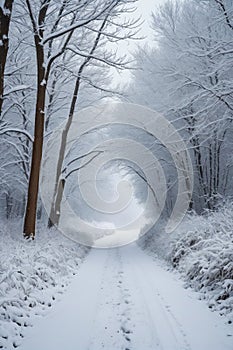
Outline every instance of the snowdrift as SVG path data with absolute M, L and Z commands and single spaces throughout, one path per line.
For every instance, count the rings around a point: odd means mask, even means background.
M 55 230 L 39 229 L 35 241 L 26 241 L 19 232 L 16 224 L 7 223 L 7 226 L 1 223 L 0 234 L 0 349 L 5 349 L 9 350 L 17 348 L 20 344 L 26 327 L 32 326 L 34 317 L 45 314 L 66 288 L 73 274 L 77 274 L 77 270 L 89 248 L 82 247 L 72 241 L 67 239 Z
M 194 214 L 188 215 L 180 226 L 172 234 L 165 234 L 161 227 L 150 232 L 144 238 L 140 240 L 140 245 L 152 254 L 166 261 L 169 267 L 177 270 L 182 276 L 185 281 L 185 286 L 193 288 L 200 293 L 200 299 L 206 299 L 210 309 L 218 311 L 221 315 L 225 315 L 229 323 L 233 323 L 233 203 L 229 203 L 215 212 L 210 212 L 203 216 L 199 216 Z

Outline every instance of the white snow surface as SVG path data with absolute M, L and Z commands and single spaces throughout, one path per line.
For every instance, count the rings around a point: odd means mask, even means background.
M 21 343 L 25 335 L 25 330 L 32 325 L 38 316 L 46 314 L 59 299 L 66 289 L 71 279 L 78 269 L 88 249 L 69 240 L 55 230 L 39 229 L 35 241 L 26 241 L 20 232 L 21 223 L 8 223 L 0 225 L 0 349 L 9 350 L 17 348 Z
M 220 315 L 224 315 L 229 323 L 233 324 L 233 203 L 229 202 L 222 206 L 215 212 L 207 212 L 205 216 L 194 215 L 187 215 L 179 227 L 173 232 L 169 234 L 165 233 L 163 228 L 159 225 L 138 242 L 150 254 L 165 262 L 169 268 L 178 271 L 185 282 L 186 286 L 191 288 L 199 292 L 199 298 L 204 299 L 211 310 L 216 310 Z
M 61 296 L 61 301 L 54 306 L 49 314 L 42 318 L 33 320 L 34 327 L 26 330 L 26 336 L 19 350 L 78 350 L 98 350 L 102 349 L 115 350 L 233 350 L 233 331 L 232 326 L 225 323 L 224 318 L 215 313 L 210 311 L 205 303 L 197 298 L 198 294 L 189 289 L 184 289 L 178 275 L 166 270 L 159 261 L 148 255 L 134 243 L 125 247 L 106 250 L 93 249 L 87 257 L 68 288 L 67 292 Z

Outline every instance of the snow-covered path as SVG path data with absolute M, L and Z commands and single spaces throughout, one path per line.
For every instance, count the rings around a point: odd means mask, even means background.
M 134 244 L 119 249 L 101 250 L 92 250 L 60 302 L 56 304 L 49 315 L 36 320 L 33 328 L 28 330 L 25 340 L 19 349 L 24 350 L 98 350 L 102 349 L 111 350 L 233 350 L 233 331 L 232 326 L 225 325 L 222 318 L 209 310 L 205 304 L 197 299 L 197 294 L 183 288 L 182 284 L 175 275 L 165 270 L 155 261 L 138 247 Z

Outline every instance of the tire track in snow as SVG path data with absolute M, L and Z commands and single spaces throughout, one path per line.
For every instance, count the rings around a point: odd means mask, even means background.
M 140 293 L 140 303 L 137 304 L 137 307 L 146 310 L 146 314 L 144 314 L 144 322 L 147 322 L 151 335 L 152 341 L 148 349 L 171 350 L 191 350 L 190 346 L 185 338 L 185 334 L 182 329 L 178 329 L 171 323 L 167 314 L 166 307 L 161 304 L 158 298 L 159 294 L 149 278 L 148 277 L 148 271 L 145 266 L 143 268 L 141 265 L 144 259 L 140 259 L 141 252 L 137 251 L 138 255 L 130 255 L 130 247 L 125 248 L 126 254 L 123 253 L 124 260 L 126 260 L 125 265 L 128 265 L 129 270 L 127 278 L 130 274 L 134 281 L 132 282 L 137 288 Z M 135 256 L 139 258 L 133 261 Z M 135 246 L 134 249 L 139 250 Z M 134 289 L 131 290 L 134 294 Z M 153 280 L 155 279 L 153 275 Z M 137 340 L 135 344 L 136 347 Z M 175 333 L 174 329 L 176 329 Z
M 100 287 L 101 291 L 98 310 L 95 316 L 94 331 L 90 338 L 91 338 L 88 346 L 88 350 L 111 349 L 129 350 L 129 344 L 131 341 L 131 333 L 133 332 L 129 324 L 131 319 L 130 314 L 130 303 L 128 291 L 129 291 L 124 280 L 124 273 L 120 255 L 117 249 L 108 251 L 104 266 Z M 99 337 L 101 333 L 103 337 Z
M 189 350 L 192 348 L 187 340 L 185 332 L 182 327 L 182 326 L 176 319 L 172 313 L 168 304 L 164 302 L 164 299 L 158 289 L 157 290 L 155 275 L 151 276 L 150 272 L 144 265 L 144 269 L 139 263 L 136 267 L 134 264 L 134 272 L 136 276 L 137 282 L 142 291 L 143 299 L 148 310 L 149 316 L 151 320 L 151 326 L 152 324 L 159 334 L 163 334 L 163 336 L 160 336 L 160 349 L 179 350 Z M 148 273 L 144 273 L 145 270 Z M 150 330 L 153 332 L 153 329 Z M 145 253 L 139 252 L 143 254 Z

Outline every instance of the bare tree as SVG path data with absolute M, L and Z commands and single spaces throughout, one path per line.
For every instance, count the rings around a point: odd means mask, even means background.
M 214 210 L 219 197 L 232 193 L 229 182 L 229 173 L 233 172 L 229 163 L 232 150 L 232 115 L 233 111 L 232 96 L 232 71 L 233 53 L 232 28 L 232 1 L 214 0 L 216 1 L 194 0 L 187 2 L 177 2 L 167 1 L 153 17 L 152 25 L 154 30 L 156 46 L 152 49 L 140 49 L 137 57 L 138 65 L 141 69 L 135 72 L 135 82 L 129 87 L 134 102 L 146 104 L 164 113 L 176 126 L 189 146 L 190 152 L 192 156 L 195 173 L 195 183 L 193 197 L 194 209 L 200 213 L 206 209 Z M 228 178 L 228 185 L 225 184 Z
M 33 9 L 30 0 L 25 0 L 33 31 L 37 62 L 37 93 L 35 114 L 34 139 L 32 154 L 31 169 L 29 181 L 26 211 L 23 231 L 26 238 L 34 238 L 35 232 L 36 213 L 38 193 L 40 169 L 43 145 L 45 117 L 46 90 L 52 67 L 56 60 L 63 55 L 74 33 L 78 29 L 83 28 L 96 21 L 96 23 L 104 17 L 119 0 L 102 1 L 92 0 L 89 2 L 83 0 L 78 3 L 75 1 L 68 1 L 64 0 L 56 4 L 51 0 L 44 0 Z
M 119 0 L 114 2 L 101 23 L 99 29 L 94 29 L 95 36 L 93 42 L 93 44 L 89 51 L 90 52 L 81 51 L 77 48 L 73 47 L 68 47 L 73 53 L 84 58 L 78 70 L 70 107 L 69 114 L 62 135 L 56 174 L 55 186 L 49 219 L 48 226 L 58 225 L 60 214 L 60 209 L 65 183 L 64 179 L 61 177 L 63 161 L 64 162 L 66 146 L 69 129 L 71 127 L 76 105 L 81 83 L 85 78 L 83 75 L 85 69 L 91 62 L 95 61 L 99 62 L 108 67 L 113 67 L 117 69 L 124 69 L 128 68 L 129 64 L 128 60 L 124 57 L 118 57 L 114 54 L 112 52 L 108 53 L 103 52 L 103 49 L 98 52 L 98 46 L 101 46 L 101 38 L 105 39 L 111 37 L 111 39 L 122 40 L 135 37 L 137 32 L 137 28 L 139 24 L 139 18 L 124 23 L 114 24 L 114 30 L 109 31 L 107 26 L 112 25 L 113 18 L 120 14 L 122 10 L 121 6 L 126 4 L 126 0 Z M 130 30 L 127 34 L 122 34 L 122 28 Z M 94 86 L 98 89 L 105 89 L 98 86 Z

